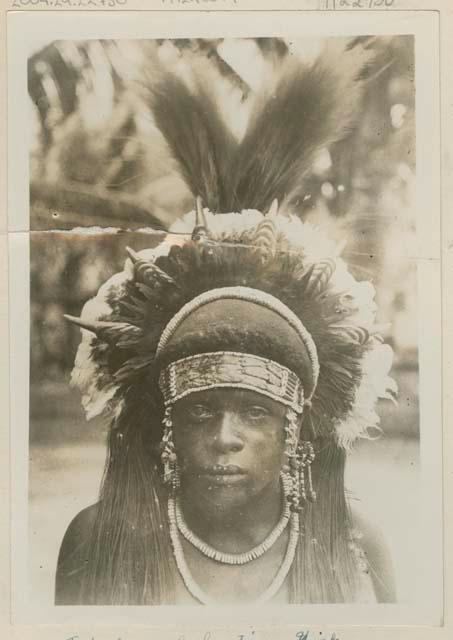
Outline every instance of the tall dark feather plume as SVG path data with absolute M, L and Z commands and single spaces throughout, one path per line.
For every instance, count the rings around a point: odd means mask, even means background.
M 256 208 L 264 212 L 276 197 L 283 207 L 303 192 L 304 179 L 310 171 L 316 154 L 323 148 L 341 139 L 352 125 L 359 109 L 363 83 L 360 76 L 365 64 L 370 61 L 372 54 L 360 46 L 347 50 L 344 43 L 330 44 L 311 67 L 289 57 L 273 91 L 259 97 L 233 167 L 231 198 L 227 210 L 239 210 L 243 208 Z
M 232 158 L 238 145 L 222 118 L 213 97 L 199 82 L 195 82 L 195 88 L 192 92 L 177 76 L 167 72 L 156 85 L 151 88 L 151 106 L 156 123 L 169 145 L 174 157 L 179 163 L 182 175 L 194 196 L 201 196 L 204 205 L 214 212 L 226 211 L 228 199 L 228 179 Z
M 151 105 L 156 123 L 165 137 L 186 181 L 194 196 L 201 196 L 203 202 L 213 212 L 239 211 L 252 207 L 265 212 L 276 197 L 284 208 L 297 196 L 303 194 L 304 181 L 311 169 L 316 154 L 321 149 L 341 139 L 352 125 L 359 109 L 364 82 L 362 75 L 363 69 L 373 56 L 372 52 L 359 45 L 351 47 L 345 39 L 327 44 L 324 51 L 311 66 L 288 56 L 273 86 L 257 97 L 246 133 L 239 145 L 223 120 L 215 100 L 198 79 L 191 91 L 175 74 L 165 73 L 157 84 L 151 87 Z

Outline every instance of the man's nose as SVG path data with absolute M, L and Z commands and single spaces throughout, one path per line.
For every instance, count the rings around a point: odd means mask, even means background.
M 219 415 L 216 432 L 214 438 L 214 445 L 217 450 L 222 453 L 231 452 L 236 452 L 242 450 L 244 444 L 237 417 L 233 412 L 225 411 Z

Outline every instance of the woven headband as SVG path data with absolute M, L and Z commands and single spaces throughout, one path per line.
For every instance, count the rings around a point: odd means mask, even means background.
M 192 393 L 218 388 L 231 388 L 255 391 L 264 395 L 291 408 L 298 413 L 302 413 L 304 405 L 304 394 L 301 381 L 295 373 L 274 361 L 250 354 L 222 351 L 199 354 L 180 359 L 167 366 L 161 373 L 159 379 L 159 386 L 162 392 L 166 407 L 170 405 Z

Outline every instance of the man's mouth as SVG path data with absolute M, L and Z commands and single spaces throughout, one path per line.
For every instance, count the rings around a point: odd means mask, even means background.
M 203 475 L 244 475 L 245 471 L 240 467 L 236 465 L 226 465 L 214 464 L 216 465 L 211 465 L 203 468 Z
M 217 464 L 215 465 L 211 465 L 203 468 L 200 475 L 205 478 L 214 485 L 220 486 L 236 484 L 243 482 L 247 475 L 243 468 L 236 465 L 221 465 Z

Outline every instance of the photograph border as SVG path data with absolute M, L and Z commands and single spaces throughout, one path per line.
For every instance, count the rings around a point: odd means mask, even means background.
M 418 264 L 418 292 L 424 292 L 424 299 L 419 298 L 420 367 L 421 458 L 424 519 L 426 523 L 442 520 L 442 468 L 437 462 L 442 458 L 441 375 L 441 242 L 440 211 L 440 146 L 435 143 L 440 135 L 438 63 L 439 13 L 423 11 L 416 14 L 389 14 L 377 24 L 377 30 L 384 28 L 384 22 L 391 22 L 389 33 L 402 34 L 401 23 L 416 36 L 416 98 L 417 176 L 423 176 L 423 181 L 417 179 L 417 229 L 418 245 L 413 258 Z M 13 565 L 20 567 L 19 572 L 13 572 L 12 592 L 15 596 L 16 623 L 36 624 L 77 622 L 83 619 L 85 624 L 99 619 L 92 615 L 95 609 L 107 610 L 101 623 L 142 624 L 150 617 L 150 607 L 127 607 L 127 614 L 115 607 L 59 607 L 61 614 L 48 620 L 45 612 L 36 619 L 25 598 L 24 577 L 27 563 L 23 548 L 28 498 L 27 475 L 24 471 L 24 460 L 28 460 L 28 383 L 24 387 L 24 372 L 28 371 L 29 301 L 29 242 L 26 216 L 9 215 L 9 251 L 10 297 L 11 402 L 12 444 L 12 488 L 13 504 L 19 503 L 12 513 Z M 36 11 L 31 22 L 29 13 L 12 13 L 8 24 L 10 79 L 19 66 L 19 77 L 10 83 L 9 111 L 13 134 L 9 136 L 10 154 L 9 212 L 28 212 L 28 174 L 24 167 L 24 149 L 14 144 L 17 139 L 14 133 L 24 115 L 21 111 L 24 102 L 24 83 L 19 82 L 24 52 L 17 41 L 25 42 L 24 34 L 38 32 Z M 351 607 L 360 607 L 360 615 L 355 617 L 354 625 L 401 624 L 409 611 L 398 605 L 300 605 L 277 606 L 270 611 L 234 609 L 235 620 L 245 625 L 260 623 L 288 626 L 288 632 L 294 634 L 288 625 L 296 624 L 303 615 L 304 623 L 312 628 L 319 622 L 319 607 L 322 606 L 322 624 L 343 625 L 341 612 Z M 172 619 L 177 608 L 179 624 L 198 624 L 203 620 L 202 628 L 231 620 L 231 612 L 219 607 L 205 613 L 199 609 L 171 606 L 170 613 Z M 423 578 L 440 585 L 442 581 L 442 532 L 438 531 L 433 540 L 432 533 L 423 533 L 431 551 L 424 558 Z M 441 622 L 442 614 L 438 605 L 442 600 L 440 592 L 430 588 L 432 602 L 424 611 L 417 605 L 418 619 L 410 624 L 435 625 Z M 202 36 L 210 21 L 216 22 L 217 16 L 191 13 L 179 18 L 176 32 L 188 34 L 179 23 L 194 20 L 197 37 Z M 344 21 L 343 30 L 335 35 L 351 35 L 361 22 L 369 25 L 369 16 L 353 14 L 335 17 L 335 28 Z M 79 14 L 76 27 L 84 35 L 105 30 L 105 25 L 93 25 L 93 14 L 88 26 L 85 16 Z M 152 613 L 159 611 L 155 621 L 163 624 L 169 616 L 167 607 L 152 607 Z M 52 31 L 52 16 L 48 13 L 40 22 Z M 293 29 L 301 16 L 288 14 Z M 231 37 L 245 35 L 242 19 L 238 34 L 228 33 Z M 58 38 L 69 37 L 66 24 Z M 275 34 L 275 18 L 271 14 L 268 19 Z M 74 619 L 70 618 L 67 609 L 74 609 Z M 153 29 L 158 21 L 156 12 L 153 16 Z M 255 35 L 264 35 L 254 24 Z M 229 21 L 222 15 L 222 28 Z M 22 36 L 14 41 L 14 30 Z M 434 211 L 439 211 L 438 219 L 433 219 Z M 425 22 L 430 22 L 427 35 Z M 333 608 L 331 617 L 326 608 Z M 166 31 L 166 37 L 176 37 Z M 176 633 L 167 627 L 168 633 Z

